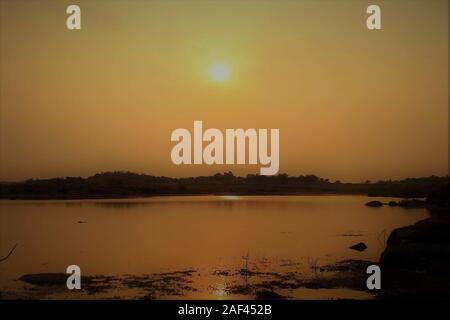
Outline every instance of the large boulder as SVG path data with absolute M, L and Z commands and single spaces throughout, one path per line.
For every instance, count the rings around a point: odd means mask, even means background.
M 383 275 L 381 296 L 388 298 L 392 297 L 436 298 L 440 299 L 450 297 L 450 211 L 449 190 L 446 186 L 429 195 L 426 200 L 427 208 L 431 213 L 432 217 L 418 222 L 414 225 L 396 229 L 389 236 L 386 247 L 380 259 L 380 265 Z M 423 203 L 410 203 L 406 205 L 423 206 Z
M 392 231 L 387 241 L 387 246 L 396 246 L 408 243 L 437 244 L 450 244 L 450 219 L 442 217 L 434 217 L 418 221 L 415 225 L 399 228 Z
M 387 246 L 380 259 L 381 266 L 385 268 L 406 268 L 412 270 L 441 270 L 450 268 L 450 219 L 434 217 L 419 221 L 414 225 L 396 229 L 391 233 L 387 241 Z

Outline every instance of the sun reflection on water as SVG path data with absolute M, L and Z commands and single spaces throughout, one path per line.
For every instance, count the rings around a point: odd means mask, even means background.
M 221 197 L 223 198 L 221 199 L 228 200 L 240 200 L 241 198 L 240 196 L 236 195 L 226 195 Z

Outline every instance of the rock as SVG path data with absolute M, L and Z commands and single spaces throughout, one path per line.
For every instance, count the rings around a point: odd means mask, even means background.
M 66 284 L 67 278 L 71 275 L 66 273 L 40 273 L 36 274 L 26 274 L 21 276 L 18 280 L 34 285 L 38 286 L 51 287 L 59 287 L 63 289 L 67 289 Z M 95 278 L 90 276 L 81 276 L 81 282 L 86 286 L 90 286 Z
M 426 201 L 417 199 L 405 199 L 398 202 L 398 206 L 399 206 L 407 208 L 422 208 L 427 206 L 427 205 Z
M 431 243 L 450 244 L 450 219 L 434 217 L 418 221 L 415 225 L 399 228 L 392 231 L 387 241 L 387 245 L 390 246 L 400 245 L 406 243 Z
M 411 200 L 403 200 L 398 204 L 406 208 L 425 207 L 431 212 L 432 217 L 420 221 L 413 225 L 393 230 L 387 241 L 387 246 L 381 256 L 380 265 L 383 271 L 383 295 L 388 298 L 396 297 L 407 298 L 440 298 L 450 296 L 450 252 L 450 203 L 448 186 L 440 190 L 436 190 L 424 201 L 415 199 Z
M 450 218 L 442 218 L 434 217 L 422 220 L 413 225 L 393 230 L 387 241 L 387 246 L 380 259 L 380 265 L 387 267 L 396 267 L 420 269 L 420 270 L 433 269 L 450 268 Z
M 382 268 L 403 268 L 418 271 L 447 270 L 450 266 L 450 245 L 427 243 L 415 243 L 405 243 L 399 246 L 388 246 L 383 253 L 380 259 L 380 264 Z
M 367 249 L 367 245 L 365 243 L 361 242 L 358 243 L 349 247 L 351 249 L 359 251 L 363 251 Z
M 383 205 L 383 203 L 379 201 L 372 201 L 368 202 L 364 205 L 371 207 L 379 207 Z
M 30 284 L 41 286 L 56 286 L 65 287 L 66 281 L 69 275 L 65 273 L 42 273 L 40 274 L 27 274 L 20 277 L 19 280 L 22 281 L 26 282 Z

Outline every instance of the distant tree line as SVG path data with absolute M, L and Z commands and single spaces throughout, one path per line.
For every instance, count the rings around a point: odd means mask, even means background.
M 448 184 L 448 177 L 440 177 L 434 176 L 419 178 L 409 178 L 401 180 L 383 180 L 373 183 L 366 181 L 359 183 L 346 183 L 322 178 L 312 174 L 307 175 L 291 176 L 285 173 L 272 176 L 263 176 L 256 174 L 249 174 L 244 177 L 234 175 L 231 171 L 210 176 L 204 176 L 180 178 L 147 175 L 123 171 L 115 172 L 102 172 L 86 178 L 78 177 L 71 177 L 47 179 L 32 179 L 22 182 L 8 183 L 4 182 L 0 184 L 0 198 L 19 199 L 52 199 L 129 197 L 160 195 L 207 194 L 258 194 L 262 195 L 269 194 L 363 194 L 374 196 L 413 197 L 425 197 L 442 186 Z

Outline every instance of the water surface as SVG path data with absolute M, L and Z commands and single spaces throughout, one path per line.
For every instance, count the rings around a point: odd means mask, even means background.
M 0 201 L 0 252 L 3 257 L 16 242 L 18 246 L 11 258 L 0 264 L 0 285 L 6 290 L 14 291 L 23 284 L 16 279 L 25 274 L 56 272 L 65 272 L 67 265 L 80 265 L 83 275 L 140 275 L 188 270 L 193 270 L 187 282 L 192 289 L 174 296 L 167 292 L 153 298 L 249 298 L 247 293 L 230 293 L 227 287 L 252 281 L 247 275 L 243 276 L 241 270 L 284 274 L 290 272 L 313 277 L 321 266 L 348 259 L 378 261 L 388 235 L 394 228 L 412 224 L 428 215 L 426 209 L 407 209 L 396 207 L 371 208 L 363 205 L 370 200 L 389 201 L 393 198 L 369 198 L 362 196 L 170 196 L 150 198 L 107 200 Z M 338 288 L 323 290 L 299 288 L 292 290 L 279 290 L 284 295 L 291 298 L 369 298 L 368 293 Z M 110 297 L 140 297 L 139 288 L 128 291 L 117 287 Z M 351 250 L 347 247 L 362 241 L 369 247 L 363 252 Z M 66 292 L 61 292 L 46 298 L 58 297 Z M 109 297 L 94 294 L 88 298 Z

